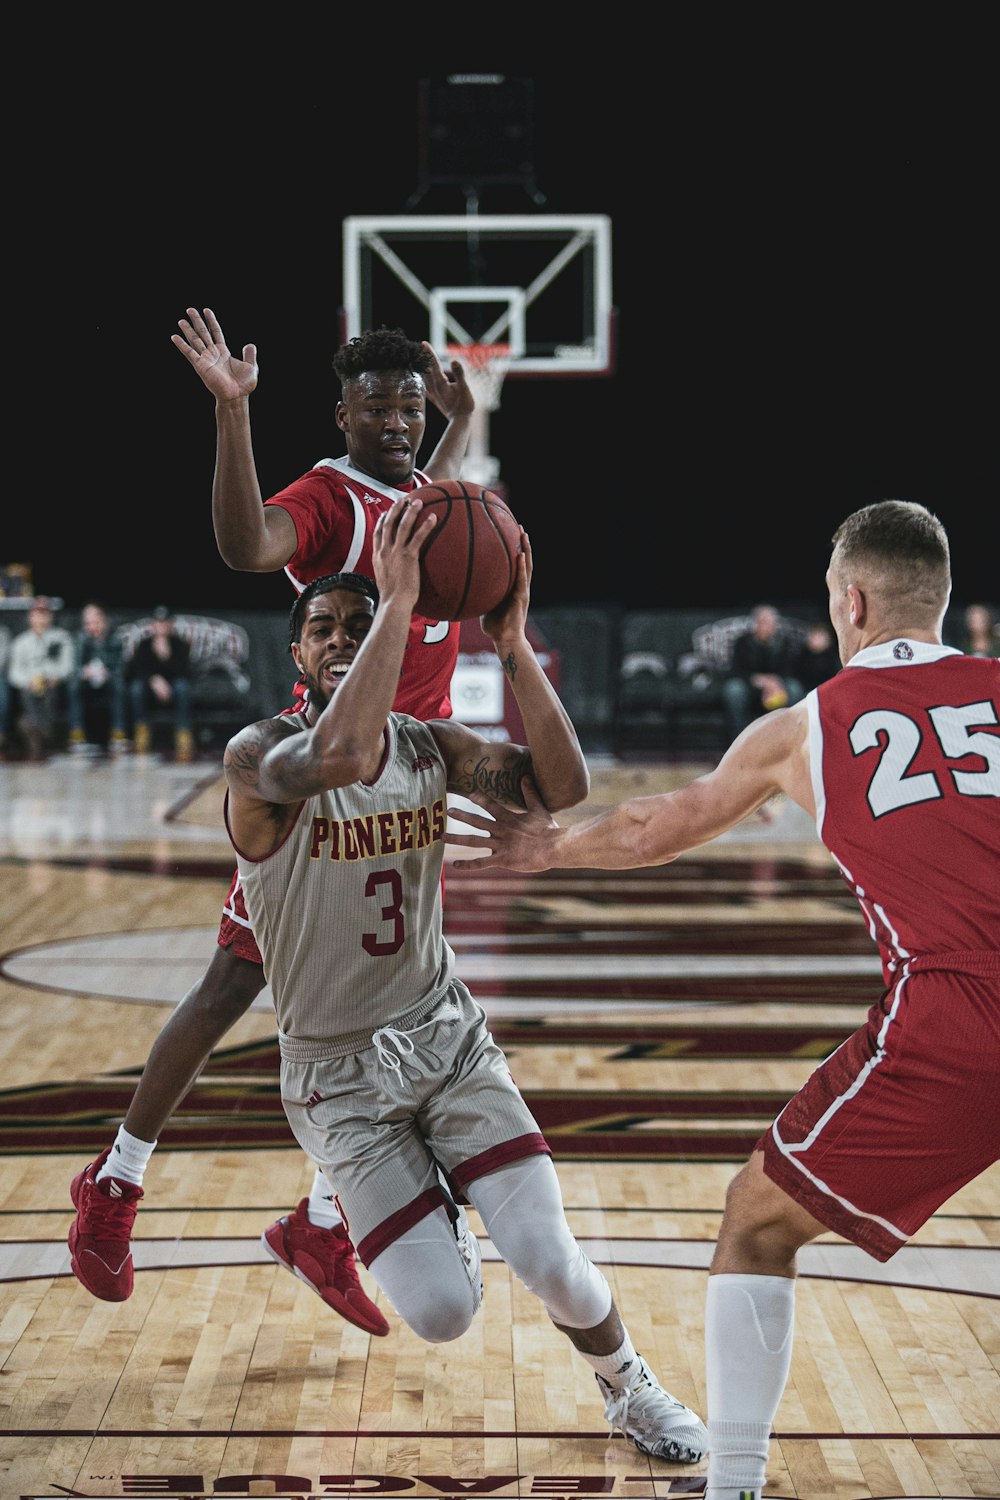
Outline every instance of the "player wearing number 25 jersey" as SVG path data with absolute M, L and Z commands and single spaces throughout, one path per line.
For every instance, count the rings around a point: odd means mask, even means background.
M 780 792 L 809 814 L 857 898 L 881 957 L 885 990 L 864 1023 L 806 1080 L 729 1185 L 705 1295 L 705 1343 L 709 1422 L 707 1496 L 762 1500 L 773 1422 L 791 1368 L 797 1252 L 828 1229 L 840 1233 L 879 1260 L 888 1260 L 946 1199 L 1000 1158 L 1000 662 L 963 656 L 943 646 L 941 628 L 951 595 L 950 545 L 943 525 L 925 506 L 888 499 L 849 514 L 836 531 L 825 581 L 842 670 L 797 704 L 765 714 L 742 731 L 713 770 L 666 794 L 632 798 L 592 818 L 561 828 L 528 798 L 519 817 L 480 796 L 493 821 L 455 809 L 454 818 L 481 831 L 447 836 L 505 869 L 632 868 L 668 862 L 731 829 Z
M 810 701 L 810 751 L 818 832 L 856 894 L 882 959 L 887 984 L 908 960 L 910 968 L 962 968 L 962 954 L 996 948 L 998 936 L 998 883 L 982 877 L 1000 858 L 997 819 L 983 814 L 1000 792 L 1000 739 L 997 732 L 1000 662 L 965 656 L 948 647 L 901 639 L 865 649 L 844 670 L 815 690 Z
M 781 791 L 815 818 L 817 831 L 855 894 L 881 958 L 885 990 L 858 1031 L 815 1071 L 759 1142 L 751 1177 L 756 1197 L 766 1196 L 760 1170 L 817 1223 L 804 1229 L 798 1217 L 785 1238 L 770 1227 L 765 1251 L 757 1241 L 747 1262 L 759 1266 L 775 1248 L 827 1227 L 887 1260 L 943 1202 L 1000 1156 L 1000 661 L 964 655 L 942 643 L 940 626 L 951 591 L 949 548 L 943 526 L 921 506 L 887 500 L 850 515 L 836 534 L 826 583 L 843 668 L 798 704 L 756 719 L 732 744 L 715 770 L 666 795 L 631 799 L 611 811 L 562 829 L 529 811 L 517 819 L 501 809 L 479 844 L 499 866 L 525 870 L 580 867 L 625 868 L 666 862 L 735 825 Z M 769 1198 L 762 1218 L 791 1211 Z M 779 1275 L 788 1275 L 788 1259 L 774 1253 Z
M 945 646 L 901 638 L 863 649 L 842 671 L 808 696 L 809 750 L 818 832 L 854 892 L 880 953 L 886 990 L 862 1027 L 815 1072 L 762 1140 L 767 1175 L 819 1219 L 881 1260 L 887 1260 L 944 1201 L 994 1161 L 1000 1149 L 1000 1114 L 996 1092 L 1000 1071 L 1000 1009 L 998 1005 L 1000 914 L 1000 661 L 964 656 Z M 985 1064 L 992 1057 L 992 1105 Z M 969 1082 L 956 1096 L 956 1078 Z

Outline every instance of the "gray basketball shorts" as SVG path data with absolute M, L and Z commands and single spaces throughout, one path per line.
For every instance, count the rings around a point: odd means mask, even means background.
M 355 1250 L 365 1266 L 421 1219 L 448 1201 L 438 1176 L 439 1165 L 460 1197 L 469 1182 L 521 1158 L 552 1153 L 510 1074 L 508 1062 L 487 1028 L 485 1013 L 460 980 L 454 979 L 440 998 L 417 1019 L 403 1016 L 399 1028 L 383 1027 L 345 1052 L 343 1038 L 309 1039 L 281 1036 L 281 1093 L 285 1113 L 298 1143 L 329 1179 Z

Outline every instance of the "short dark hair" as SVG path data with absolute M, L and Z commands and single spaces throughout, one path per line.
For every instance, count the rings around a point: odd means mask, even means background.
M 289 622 L 289 645 L 299 642 L 307 605 L 313 597 L 339 589 L 359 593 L 369 598 L 377 609 L 380 595 L 374 580 L 366 575 L 352 572 L 340 572 L 319 577 L 308 584 L 298 596 L 290 611 Z
M 383 326 L 376 330 L 369 330 L 352 338 L 338 349 L 333 360 L 333 367 L 342 385 L 349 380 L 371 371 L 413 371 L 421 375 L 425 375 L 432 365 L 432 355 L 421 343 L 410 339 L 401 328 L 392 329 Z
M 832 563 L 842 571 L 861 566 L 876 580 L 883 597 L 895 600 L 907 599 L 909 606 L 931 615 L 947 602 L 951 588 L 950 551 L 947 534 L 940 520 L 922 504 L 896 499 L 887 499 L 862 508 L 846 518 L 834 532 Z

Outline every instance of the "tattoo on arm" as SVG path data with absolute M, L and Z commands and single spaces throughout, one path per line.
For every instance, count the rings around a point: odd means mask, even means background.
M 501 660 L 501 666 L 504 673 L 512 682 L 515 677 L 517 669 L 517 663 L 513 651 L 509 651 L 507 657 Z
M 270 722 L 262 722 L 249 727 L 239 739 L 234 747 L 227 749 L 224 761 L 226 772 L 241 782 L 248 790 L 258 791 L 260 783 L 260 762 L 272 745 L 286 736 L 280 731 L 273 729 Z
M 468 789 L 481 792 L 506 805 L 523 808 L 525 804 L 521 787 L 524 776 L 530 772 L 530 754 L 522 753 L 506 765 L 495 764 L 487 754 L 469 767 Z
M 272 831 L 272 847 L 276 847 L 294 815 L 294 809 L 287 798 L 272 799 L 261 787 L 268 782 L 274 791 L 274 777 L 261 771 L 262 760 L 273 745 L 285 737 L 285 731 L 274 722 L 259 722 L 247 728 L 235 741 L 231 741 L 225 752 L 224 766 L 231 794 L 241 808 L 242 836 L 259 841 L 264 835 L 264 828 L 269 826 Z
M 256 732 L 251 740 L 249 734 L 244 733 L 236 746 L 227 749 L 225 757 L 225 769 L 229 774 L 251 790 L 257 786 L 259 778 L 259 762 L 262 751 L 261 736 Z

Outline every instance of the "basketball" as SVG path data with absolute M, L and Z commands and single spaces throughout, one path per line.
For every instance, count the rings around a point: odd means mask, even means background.
M 458 621 L 483 615 L 500 603 L 509 592 L 516 578 L 516 559 L 520 542 L 520 527 L 511 510 L 497 493 L 470 481 L 456 480 L 426 485 L 413 491 L 411 497 L 422 500 L 422 515 L 435 514 L 440 519 L 421 551 L 422 584 L 414 612 L 433 620 Z

